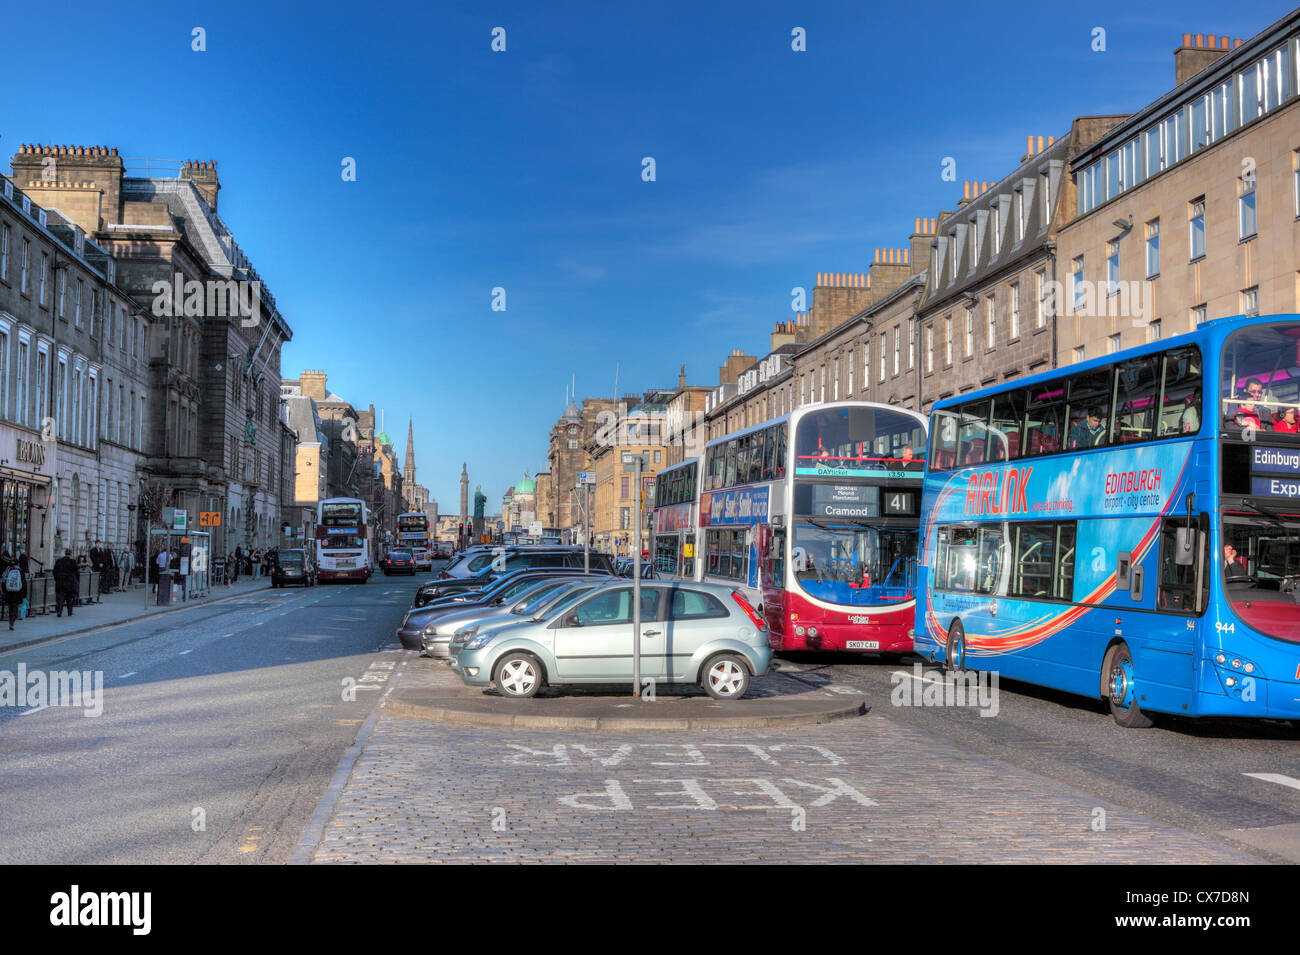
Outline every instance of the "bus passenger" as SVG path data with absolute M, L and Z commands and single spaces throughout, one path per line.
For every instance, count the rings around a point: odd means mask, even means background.
M 1071 449 L 1087 448 L 1104 445 L 1104 429 L 1101 422 L 1101 411 L 1096 408 L 1090 408 L 1087 413 L 1085 420 L 1078 423 L 1071 429 L 1068 446 Z
M 1264 397 L 1264 390 L 1262 382 L 1256 378 L 1250 378 L 1245 384 L 1239 407 L 1233 420 L 1236 425 L 1243 428 L 1251 428 L 1256 431 L 1270 430 L 1271 419 L 1267 415 L 1261 416 L 1256 404 Z
M 1300 429 L 1300 421 L 1298 421 L 1298 414 L 1296 406 L 1289 406 L 1282 409 L 1279 413 L 1274 422 L 1274 431 L 1281 433 L 1297 433 Z

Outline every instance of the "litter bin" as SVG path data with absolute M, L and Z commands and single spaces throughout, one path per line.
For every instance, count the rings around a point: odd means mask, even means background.
M 160 572 L 158 580 L 157 599 L 157 605 L 162 606 L 166 606 L 171 605 L 173 573 L 169 570 L 165 570 Z

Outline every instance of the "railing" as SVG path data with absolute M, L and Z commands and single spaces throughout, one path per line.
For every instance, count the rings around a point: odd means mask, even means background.
M 57 590 L 53 576 L 29 577 L 28 586 L 29 615 L 41 614 L 53 612 L 57 609 Z M 77 605 L 100 602 L 99 583 L 100 574 L 96 571 L 84 571 L 79 573 L 76 594 Z

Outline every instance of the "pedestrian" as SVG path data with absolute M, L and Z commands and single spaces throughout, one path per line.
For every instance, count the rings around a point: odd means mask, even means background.
M 64 555 L 55 562 L 53 570 L 56 589 L 56 616 L 61 617 L 65 603 L 68 610 L 68 615 L 72 616 L 78 590 L 79 570 L 77 562 L 72 556 L 71 549 L 64 549 Z
M 155 577 L 153 591 L 156 593 L 161 579 L 162 572 L 169 569 L 170 563 L 170 556 L 164 544 L 155 559 L 154 564 Z
M 3 570 L 0 570 L 0 584 L 3 588 L 4 600 L 8 611 L 9 629 L 15 630 L 15 621 L 20 617 L 20 609 L 27 592 L 27 578 L 22 569 L 21 559 L 11 559 L 7 551 L 5 552 Z
M 242 548 L 237 545 L 233 557 L 230 563 L 231 583 L 237 582 L 240 572 L 242 569 L 243 555 Z

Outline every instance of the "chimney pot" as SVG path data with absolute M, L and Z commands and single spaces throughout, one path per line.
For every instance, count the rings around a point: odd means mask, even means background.
M 1240 38 L 1235 38 L 1232 42 L 1232 48 L 1234 49 L 1241 46 L 1244 41 Z
M 1192 35 L 1189 33 L 1184 33 L 1182 36 L 1182 44 L 1185 48 L 1192 45 Z

